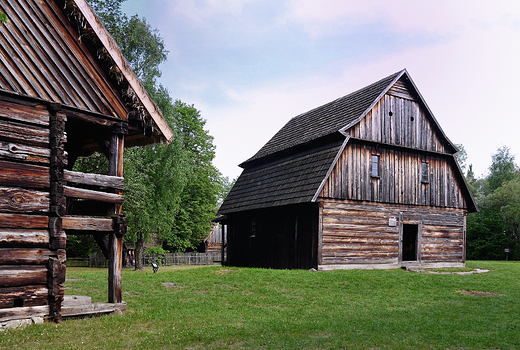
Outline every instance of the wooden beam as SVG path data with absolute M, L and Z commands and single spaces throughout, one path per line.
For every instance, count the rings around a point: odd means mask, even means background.
M 49 212 L 50 202 L 49 193 L 19 188 L 4 187 L 0 187 L 0 211 L 9 212 L 28 213 Z
M 46 266 L 26 266 L 22 265 L 16 266 L 10 266 L 2 265 L 0 268 L 0 287 L 11 287 L 28 285 L 41 284 L 46 284 L 47 280 L 47 276 L 48 270 Z
M 0 228 L 14 228 L 31 229 L 48 228 L 49 216 L 28 215 L 20 214 L 0 213 Z
M 76 188 L 68 186 L 64 186 L 64 193 L 66 197 L 78 198 L 111 203 L 122 204 L 123 202 L 123 196 L 120 194 L 109 193 L 98 191 Z
M 98 174 L 92 174 L 70 171 L 65 169 L 64 174 L 64 178 L 68 183 L 72 183 L 88 185 L 103 187 L 108 187 L 123 190 L 124 188 L 124 177 L 111 176 Z
M 34 316 L 38 316 L 40 317 L 49 315 L 49 306 L 45 305 L 46 306 L 22 307 L 10 308 L 4 309 L 0 309 L 0 322 L 8 321 L 12 320 L 30 318 Z
M 64 230 L 93 231 L 102 232 L 109 232 L 113 231 L 113 218 L 97 217 L 88 217 L 70 216 L 66 216 L 62 218 L 62 224 Z
M 48 263 L 50 257 L 53 256 L 58 255 L 58 259 L 65 261 L 65 250 L 61 249 L 56 251 L 51 250 L 42 248 L 0 248 L 0 265 L 44 265 Z
M 18 246 L 43 247 L 48 246 L 50 242 L 49 232 L 46 230 L 39 230 L 17 229 L 6 229 L 0 228 L 0 246 Z
M 30 188 L 47 188 L 50 186 L 49 177 L 49 167 L 12 162 L 0 160 L 0 169 L 3 169 L 0 173 L 0 185 Z
M 0 309 L 18 307 L 25 307 L 47 305 L 48 297 L 48 290 L 45 286 L 39 285 L 34 285 L 30 286 L 14 287 L 4 288 L 0 288 Z

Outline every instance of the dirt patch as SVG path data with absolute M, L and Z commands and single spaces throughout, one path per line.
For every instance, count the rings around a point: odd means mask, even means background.
M 474 291 L 459 290 L 457 293 L 465 295 L 476 296 L 483 297 L 502 296 L 506 296 L 503 294 L 495 293 L 483 291 Z
M 240 270 L 230 269 L 227 269 L 223 270 L 219 270 L 215 272 L 219 275 L 223 275 L 236 272 Z
M 184 288 L 183 286 L 173 283 L 162 283 L 163 286 L 167 288 Z

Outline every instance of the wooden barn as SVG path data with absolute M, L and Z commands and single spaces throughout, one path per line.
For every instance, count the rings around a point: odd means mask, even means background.
M 162 117 L 161 112 L 147 94 L 102 23 L 85 0 L 0 0 L 0 11 L 8 16 L 8 22 L 0 25 L 0 322 L 34 316 L 59 320 L 64 314 L 63 308 L 66 253 L 66 234 L 93 234 L 110 262 L 108 284 L 108 302 L 121 303 L 122 236 L 126 230 L 125 217 L 121 215 L 123 196 L 123 148 L 157 142 L 169 142 L 173 133 Z M 109 159 L 109 174 L 89 174 L 70 171 L 77 158 L 99 152 Z
M 465 264 L 466 213 L 476 211 L 476 206 L 455 157 L 458 150 L 447 138 L 405 69 L 364 88 L 293 118 L 251 158 L 241 164 L 243 171 L 219 211 L 225 218 L 228 228 L 228 265 L 274 268 L 329 269 L 461 266 Z

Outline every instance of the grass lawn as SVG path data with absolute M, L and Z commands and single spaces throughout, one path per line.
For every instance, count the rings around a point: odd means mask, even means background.
M 124 315 L 68 320 L 58 325 L 51 323 L 0 333 L 0 349 L 247 349 L 520 349 L 520 262 L 495 262 L 473 261 L 466 264 L 471 268 L 491 269 L 489 272 L 469 275 L 420 273 L 401 270 L 342 271 L 322 272 L 213 267 L 161 267 L 158 274 L 153 274 L 150 268 L 141 272 L 125 270 L 123 274 L 123 298 L 129 305 Z M 107 301 L 107 269 L 69 268 L 67 272 L 66 294 L 90 295 L 94 301 Z M 475 295 L 467 292 L 489 292 Z

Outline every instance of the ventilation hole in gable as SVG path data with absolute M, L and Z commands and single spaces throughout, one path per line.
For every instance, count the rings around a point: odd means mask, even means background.
M 14 299 L 14 302 L 13 307 L 23 307 L 24 305 L 24 300 L 21 298 L 16 298 L 18 299 Z
M 389 111 L 388 115 L 391 116 L 393 115 L 393 112 L 391 111 Z
M 414 121 L 414 117 L 412 115 L 411 120 L 412 121 Z

